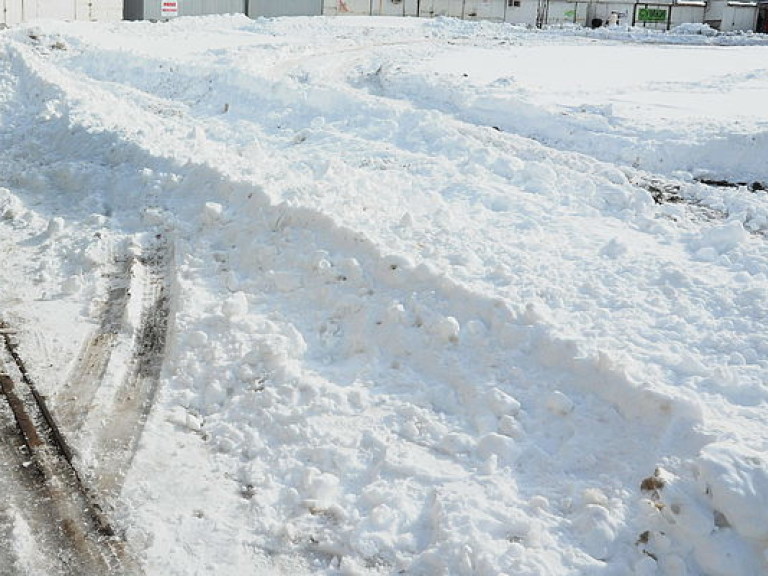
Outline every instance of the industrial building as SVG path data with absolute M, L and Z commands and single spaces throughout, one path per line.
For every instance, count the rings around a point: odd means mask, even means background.
M 551 25 L 576 24 L 586 26 L 619 25 L 624 24 L 662 30 L 666 30 L 683 23 L 706 23 L 720 31 L 755 31 L 768 32 L 768 2 L 716 0 L 658 0 L 647 2 L 628 0 L 324 0 L 321 13 L 327 15 L 389 15 L 429 17 L 444 16 L 466 19 L 505 22 L 541 27 Z
M 310 15 L 342 16 L 347 15 L 370 15 L 420 17 L 446 16 L 472 20 L 485 20 L 539 27 L 571 24 L 594 27 L 609 25 L 630 25 L 665 31 L 682 23 L 705 23 L 718 30 L 768 32 L 768 0 L 654 0 L 650 1 L 618 0 L 0 0 L 3 9 L 0 24 L 10 25 L 37 19 L 96 20 L 163 20 L 176 17 L 223 13 L 244 13 L 251 17 Z

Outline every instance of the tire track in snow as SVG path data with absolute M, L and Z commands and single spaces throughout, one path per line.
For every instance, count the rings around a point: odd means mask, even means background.
M 162 234 L 156 234 L 154 238 L 139 248 L 139 254 L 130 254 L 130 250 L 116 259 L 99 328 L 84 348 L 72 376 L 73 383 L 59 397 L 64 403 L 66 425 L 74 429 L 80 425 L 77 450 L 86 450 L 96 463 L 88 474 L 95 490 L 117 496 L 137 446 L 142 429 L 152 405 L 162 365 L 170 307 L 169 270 L 173 256 L 171 245 Z M 20 102 L 29 109 L 25 114 L 32 117 L 46 112 L 49 101 L 59 102 L 64 115 L 53 114 L 46 126 L 49 130 L 57 122 L 78 125 L 85 130 L 75 135 L 81 144 L 68 146 L 67 153 L 76 158 L 80 149 L 91 149 L 90 142 L 103 136 L 114 137 L 112 145 L 101 143 L 105 154 L 118 143 L 129 149 L 133 144 L 124 141 L 127 135 L 118 131 L 93 135 L 87 127 L 94 118 L 78 115 L 79 105 L 94 97 L 94 87 L 48 63 L 44 54 L 35 53 L 36 43 L 10 41 L 7 48 L 9 66 L 20 80 Z M 127 358 L 115 359 L 114 350 L 127 342 L 122 333 L 131 333 Z M 123 377 L 119 383 L 105 383 L 104 376 L 113 373 Z M 125 197 L 106 199 L 116 209 L 124 204 Z M 108 93 L 113 102 L 117 102 L 127 95 Z M 105 163 L 114 166 L 114 160 L 106 158 Z M 62 153 L 54 148 L 54 158 Z M 96 89 L 97 93 L 105 96 L 107 92 Z
M 81 430 L 89 412 L 95 396 L 105 376 L 112 352 L 124 327 L 124 318 L 130 295 L 129 290 L 134 258 L 126 254 L 115 260 L 112 272 L 106 274 L 110 280 L 106 300 L 103 304 L 99 327 L 85 343 L 70 377 L 61 389 L 57 391 L 53 402 L 55 406 L 60 425 L 72 435 Z
M 65 432 L 79 433 L 73 445 L 75 463 L 83 466 L 82 475 L 87 493 L 109 498 L 104 504 L 113 505 L 137 445 L 142 427 L 151 408 L 162 362 L 170 298 L 166 290 L 166 272 L 171 259 L 164 240 L 159 235 L 151 248 L 146 247 L 138 259 L 131 255 L 116 259 L 98 329 L 92 338 L 84 345 L 69 384 L 59 397 L 64 407 Z M 51 501 L 33 468 L 20 467 L 24 474 L 3 470 L 3 482 L 21 496 L 9 504 L 10 525 L 17 538 L 14 544 L 23 546 L 28 539 L 16 527 L 29 524 L 35 533 L 52 535 L 38 545 L 42 557 L 34 566 L 55 566 L 51 573 L 76 576 L 116 574 L 139 575 L 142 569 L 121 551 L 123 565 L 114 565 L 114 558 L 101 559 L 91 550 L 93 538 L 75 521 L 67 523 L 67 533 L 57 526 L 56 514 L 68 514 L 87 507 L 74 496 L 75 502 L 54 510 L 33 513 L 23 508 L 41 493 Z M 22 124 L 29 118 L 36 118 L 50 101 L 64 95 L 58 86 L 29 64 L 34 57 L 23 47 L 8 50 L 8 63 L 18 78 L 18 106 L 16 121 Z M 50 141 L 50 132 L 57 121 L 55 116 L 49 123 L 32 122 L 43 134 L 33 129 L 26 133 L 25 145 L 35 147 L 35 155 L 44 156 L 43 148 L 51 153 L 45 158 L 76 159 L 83 146 L 69 145 L 63 155 L 58 142 Z M 106 372 L 126 373 L 131 372 L 120 385 L 107 418 L 109 425 L 105 430 L 99 421 L 93 423 L 94 414 L 105 408 L 99 401 L 114 390 L 103 380 Z M 130 339 L 135 347 L 126 367 L 118 365 L 124 358 L 112 354 L 115 348 L 123 346 Z M 98 431 L 96 446 L 107 452 L 101 460 L 101 454 L 89 450 L 94 431 Z M 9 552 L 11 560 L 19 566 L 26 566 L 25 558 Z M 95 457 L 97 463 L 95 475 L 92 468 L 86 468 Z M 115 540 L 111 546 L 122 549 L 122 543 Z M 9 169 L 15 168 L 13 158 L 9 158 Z M 136 298 L 131 298 L 131 288 L 135 288 Z M 139 275 L 138 284 L 130 280 Z M 92 136 L 81 134 L 88 141 Z
M 6 324 L 0 323 L 4 348 L 0 354 L 1 367 L 0 384 L 17 426 L 17 432 L 23 440 L 29 460 L 21 465 L 27 470 L 21 486 L 39 497 L 42 491 L 46 494 L 43 501 L 48 504 L 46 518 L 30 516 L 30 520 L 36 520 L 33 530 L 56 534 L 66 545 L 62 554 L 66 557 L 64 573 L 101 575 L 138 573 L 138 569 L 126 554 L 121 541 L 117 539 L 93 492 L 85 486 L 73 465 L 71 452 L 44 400 L 37 391 L 27 372 L 9 328 Z M 54 559 L 56 550 L 46 549 L 47 553 Z
M 97 446 L 90 452 L 96 457 L 97 467 L 86 470 L 85 485 L 72 464 L 73 454 L 55 423 L 46 434 L 37 433 L 38 428 L 54 420 L 42 403 L 43 399 L 29 391 L 40 403 L 42 412 L 33 418 L 27 416 L 27 408 L 36 406 L 31 399 L 17 395 L 12 381 L 0 374 L 4 394 L 13 403 L 17 417 L 31 445 L 36 446 L 48 437 L 60 453 L 43 445 L 44 454 L 34 460 L 35 466 L 26 471 L 29 461 L 19 462 L 18 467 L 28 475 L 15 473 L 10 465 L 3 473 L 2 481 L 15 492 L 30 492 L 23 501 L 48 500 L 56 504 L 52 514 L 33 514 L 22 511 L 29 524 L 40 534 L 53 533 L 40 543 L 41 562 L 56 562 L 46 557 L 62 556 L 66 565 L 57 574 L 139 574 L 140 570 L 123 552 L 121 543 L 110 536 L 112 529 L 94 499 L 108 496 L 107 504 L 114 504 L 128 470 L 156 392 L 163 358 L 170 303 L 168 288 L 168 269 L 172 255 L 162 235 L 158 234 L 146 249 L 118 261 L 108 292 L 99 330 L 85 345 L 84 354 L 65 389 L 62 402 L 68 433 L 83 432 L 73 446 L 77 455 L 88 441 Z M 109 368 L 125 375 L 109 406 L 106 417 L 103 410 L 92 411 L 94 399 L 103 397 L 104 374 Z M 124 358 L 111 356 L 112 349 L 123 340 L 131 320 L 135 320 L 130 344 L 131 350 L 127 367 L 118 366 Z M 107 535 L 96 538 L 90 534 L 88 510 L 93 511 L 91 521 Z M 93 425 L 88 419 L 95 412 L 106 420 L 107 426 Z M 98 555 L 99 546 L 116 550 L 112 556 L 104 558 Z M 16 504 L 11 502 L 9 530 L 13 529 Z M 6 373 L 15 356 L 11 355 L 2 362 Z M 10 335 L 5 335 L 8 350 L 15 350 Z M 76 516 L 76 510 L 86 510 L 82 519 Z M 23 561 L 9 556 L 9 560 L 21 565 Z M 26 372 L 17 370 L 19 378 L 24 379 Z M 130 303 L 135 304 L 131 319 Z M 23 451 L 32 450 L 24 445 Z
M 67 384 L 59 393 L 55 404 L 62 417 L 62 427 L 72 433 L 96 462 L 89 473 L 94 489 L 113 498 L 118 496 L 125 475 L 128 471 L 156 393 L 163 360 L 170 307 L 169 268 L 173 253 L 159 233 L 146 247 L 125 251 L 114 261 L 99 327 L 87 341 Z M 113 354 L 120 347 L 121 354 Z
M 0 549 L 0 564 L 2 576 L 26 576 L 34 570 L 58 576 L 70 573 L 69 569 L 75 560 L 68 551 L 69 545 L 61 532 L 52 521 L 49 502 L 51 497 L 34 466 L 31 466 L 29 450 L 21 437 L 13 412 L 7 402 L 1 401 L 0 407 L 0 518 L 2 545 Z M 26 537 L 31 527 L 35 528 L 35 538 Z
M 170 267 L 173 256 L 172 249 L 162 234 L 157 234 L 153 241 L 143 248 L 132 268 L 136 280 L 130 290 L 131 298 L 140 299 L 140 309 L 134 334 L 131 353 L 126 372 L 109 405 L 107 412 L 98 415 L 106 424 L 97 431 L 92 441 L 97 461 L 93 474 L 98 491 L 117 497 L 138 445 L 142 431 L 152 407 L 159 383 L 164 358 L 167 333 L 171 311 L 170 276 Z

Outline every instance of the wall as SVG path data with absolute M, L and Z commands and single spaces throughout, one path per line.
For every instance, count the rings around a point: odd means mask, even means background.
M 122 0 L 0 0 L 0 23 L 10 26 L 26 21 L 41 19 L 81 20 L 121 20 L 123 13 L 123 5 Z
M 504 21 L 505 3 L 509 0 L 324 0 L 323 15 L 368 15 L 433 17 L 444 16 L 469 19 Z
M 746 6 L 734 5 L 728 2 L 723 10 L 721 24 L 719 30 L 724 31 L 749 30 L 754 30 L 758 11 L 757 6 Z
M 370 9 L 372 15 L 391 16 L 400 16 L 415 15 L 416 5 L 415 0 L 412 2 L 408 2 L 404 0 L 395 1 L 389 0 L 372 0 Z
M 584 25 L 587 21 L 587 16 L 588 2 L 576 2 L 564 0 L 551 0 L 547 12 L 547 24 L 556 26 L 561 25 L 575 24 Z
M 422 17 L 448 16 L 473 20 L 504 21 L 509 23 L 535 26 L 539 17 L 539 0 L 418 0 L 324 0 L 323 15 L 371 15 L 414 16 L 418 14 Z M 589 26 L 593 19 L 600 19 L 604 24 L 610 21 L 612 12 L 619 14 L 618 24 L 631 25 L 634 10 L 644 8 L 643 4 L 636 6 L 634 1 L 606 1 L 542 0 L 542 23 L 553 26 L 575 24 Z M 668 26 L 674 26 L 684 23 L 704 21 L 704 6 L 680 6 L 660 0 L 649 0 L 648 8 L 658 8 L 671 11 L 671 20 L 660 22 L 636 22 L 637 26 L 651 29 L 666 30 Z M 716 17 L 720 21 L 725 0 L 710 0 L 706 18 Z M 733 18 L 738 24 L 746 20 L 737 13 Z
M 323 7 L 323 0 L 248 0 L 248 16 L 253 17 L 263 17 L 294 16 L 301 15 L 312 16 L 321 15 Z
M 125 7 L 122 0 L 0 0 L 0 9 L 4 8 L 0 22 L 9 26 L 23 22 L 37 19 L 90 20 L 102 20 L 113 21 L 125 18 L 130 20 L 143 19 L 159 20 L 163 18 L 161 12 L 161 0 L 125 0 Z M 187 16 L 224 13 L 244 13 L 247 1 L 249 2 L 249 16 L 318 15 L 322 12 L 322 0 L 179 0 L 179 16 Z M 363 0 L 368 6 L 371 0 Z
M 473 20 L 503 21 L 505 16 L 505 5 L 508 0 L 466 0 L 464 10 L 464 18 Z
M 700 23 L 704 22 L 705 6 L 674 6 L 672 13 L 672 19 L 671 26 L 674 27 L 682 24 L 691 23 Z
M 705 17 L 704 21 L 708 23 L 715 28 L 719 28 L 721 22 L 723 18 L 724 9 L 726 5 L 726 1 L 712 1 L 710 0 L 705 10 Z
M 538 0 L 518 0 L 519 6 L 515 6 L 513 1 L 510 7 L 508 0 L 506 11 L 504 18 L 506 22 L 514 24 L 522 24 L 532 26 L 536 24 L 539 2 Z
M 600 20 L 604 25 L 610 23 L 612 13 L 616 13 L 617 17 L 616 24 L 625 25 L 631 25 L 632 21 L 632 14 L 634 7 L 634 3 L 618 2 L 597 2 L 588 4 L 586 10 L 586 18 L 582 23 L 587 26 L 591 26 L 594 19 Z
M 431 17 L 444 16 L 460 18 L 464 16 L 463 10 L 464 0 L 421 0 L 420 16 L 427 17 Z
M 246 0 L 178 0 L 178 16 L 194 16 L 211 14 L 234 13 L 244 13 Z M 161 4 L 164 0 L 124 0 L 123 16 L 126 20 L 138 20 L 142 19 L 153 20 L 162 20 L 167 18 L 161 11 Z

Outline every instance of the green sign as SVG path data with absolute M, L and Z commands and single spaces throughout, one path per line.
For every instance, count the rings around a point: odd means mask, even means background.
M 638 10 L 638 21 L 645 22 L 665 22 L 667 19 L 667 9 L 656 9 L 644 8 Z

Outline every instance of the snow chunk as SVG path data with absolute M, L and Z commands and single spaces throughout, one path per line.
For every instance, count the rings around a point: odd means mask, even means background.
M 702 479 L 706 482 L 709 487 L 715 508 L 721 512 L 735 529 L 744 536 L 763 540 L 768 539 L 768 522 L 766 522 L 766 510 L 768 510 L 768 459 L 765 454 L 742 446 L 727 442 L 717 442 L 709 445 L 702 449 L 699 464 Z
M 554 414 L 564 416 L 572 412 L 574 408 L 574 404 L 572 400 L 560 391 L 553 391 L 548 397 L 546 401 L 547 409 Z
M 0 216 L 6 220 L 14 220 L 20 217 L 24 212 L 24 207 L 21 201 L 6 188 L 0 187 Z
M 710 249 L 722 254 L 730 251 L 743 242 L 750 236 L 744 228 L 742 223 L 738 221 L 732 221 L 721 226 L 717 226 L 703 233 L 699 239 L 694 242 L 694 246 L 701 252 Z
M 471 452 L 475 447 L 475 440 L 470 436 L 466 434 L 453 432 L 445 435 L 441 440 L 439 444 L 439 449 L 444 453 L 453 455 Z
M 61 234 L 65 227 L 65 222 L 63 218 L 59 217 L 53 217 L 49 222 L 47 228 L 47 234 L 49 238 L 54 238 Z
M 519 412 L 521 408 L 520 402 L 499 388 L 495 388 L 487 394 L 487 397 L 489 407 L 494 414 L 500 417 L 506 415 L 516 416 Z
M 204 223 L 209 226 L 219 223 L 222 219 L 224 210 L 221 204 L 213 202 L 206 202 L 203 209 L 202 218 Z
M 494 433 L 490 433 L 481 438 L 476 447 L 477 455 L 484 460 L 495 456 L 500 461 L 506 464 L 513 464 L 517 455 L 514 442 L 510 437 Z
M 237 317 L 241 317 L 246 315 L 248 311 L 248 303 L 246 295 L 242 292 L 237 292 L 225 301 L 222 306 L 222 313 L 228 318 L 232 319 Z
M 604 559 L 608 557 L 612 542 L 616 537 L 618 520 L 606 507 L 596 504 L 587 504 L 574 516 L 573 525 L 587 553 L 598 559 Z
M 310 468 L 305 471 L 302 484 L 305 498 L 306 496 L 305 505 L 312 507 L 326 507 L 334 503 L 337 498 L 340 484 L 340 479 L 336 476 L 327 472 L 323 472 L 315 468 Z
M 449 316 L 438 319 L 432 326 L 430 330 L 436 337 L 445 342 L 457 343 L 459 338 L 460 326 L 458 321 L 453 317 Z
M 524 434 L 523 428 L 519 421 L 513 417 L 508 415 L 505 415 L 499 418 L 498 427 L 498 432 L 503 435 L 516 439 L 521 438 Z

